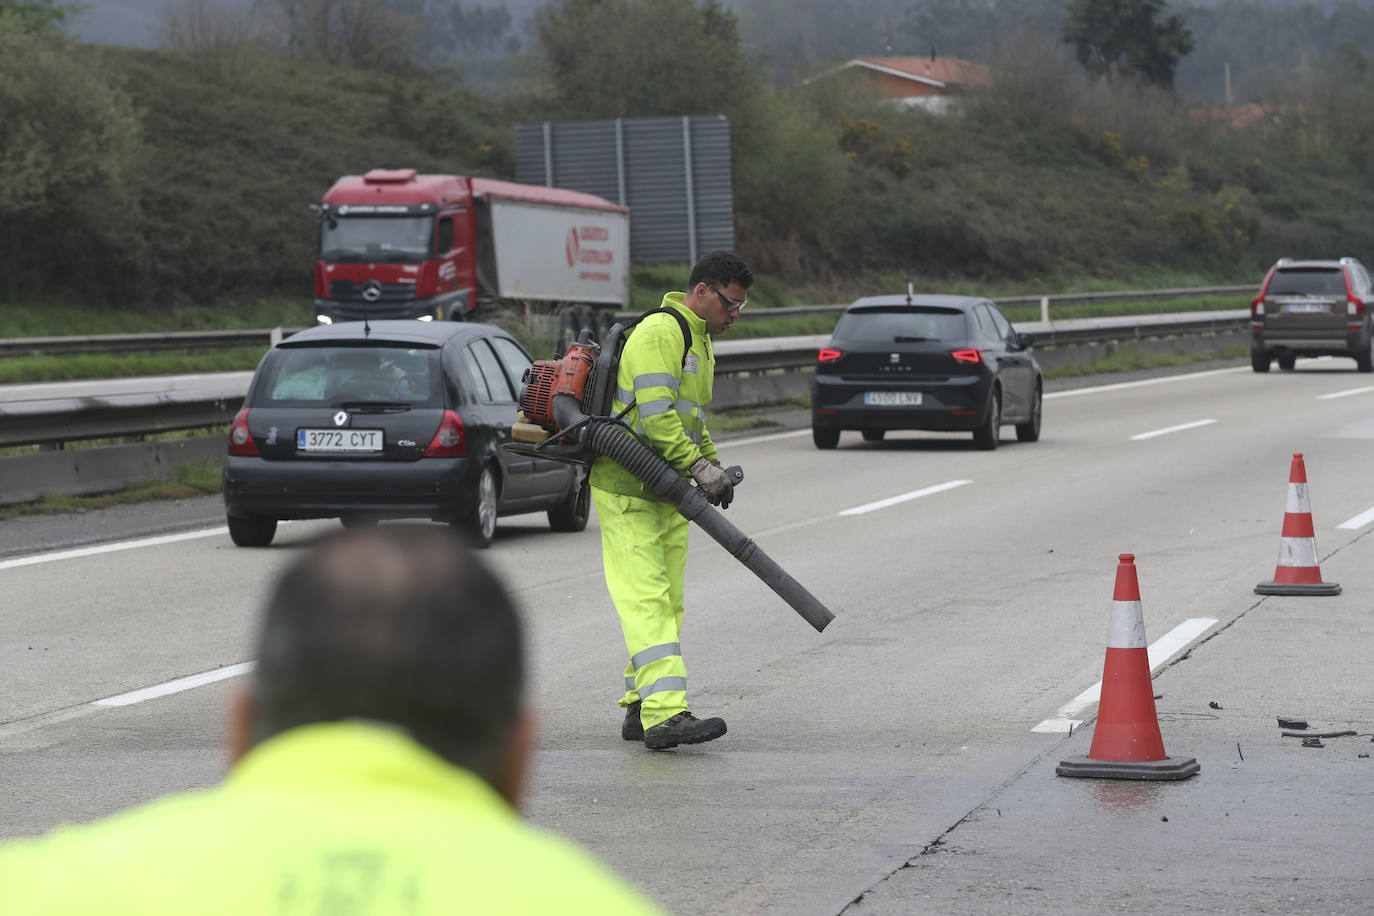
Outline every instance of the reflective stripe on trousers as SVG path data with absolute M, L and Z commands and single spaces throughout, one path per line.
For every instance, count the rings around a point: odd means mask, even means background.
M 608 591 L 618 613 L 630 661 L 624 672 L 626 692 L 619 704 L 623 706 L 642 700 L 641 721 L 646 729 L 686 709 L 686 673 L 679 642 L 683 611 L 683 584 L 687 545 L 687 521 L 668 503 L 614 494 L 593 486 L 592 495 L 602 536 L 604 569 Z

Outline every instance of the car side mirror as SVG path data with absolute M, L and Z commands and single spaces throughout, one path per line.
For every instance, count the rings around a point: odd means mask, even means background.
M 1016 335 L 1016 341 L 1018 348 L 1023 350 L 1028 349 L 1033 345 L 1035 339 L 1034 334 L 1018 332 Z

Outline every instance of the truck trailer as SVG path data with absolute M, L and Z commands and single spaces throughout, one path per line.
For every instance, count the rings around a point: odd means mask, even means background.
M 629 209 L 597 196 L 570 190 L 453 175 L 419 174 L 413 169 L 373 169 L 365 174 L 344 176 L 334 183 L 319 205 L 319 247 L 314 278 L 318 322 L 371 319 L 468 320 L 484 304 L 505 300 L 549 309 L 564 308 L 570 330 L 588 326 L 600 334 L 610 323 L 610 316 L 629 303 Z

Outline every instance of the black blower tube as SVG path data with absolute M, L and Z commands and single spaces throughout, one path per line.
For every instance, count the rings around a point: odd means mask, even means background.
M 586 417 L 578 400 L 569 395 L 555 395 L 552 400 L 553 414 L 560 429 L 575 429 L 580 442 L 599 455 L 614 460 L 670 503 L 687 519 L 696 523 L 733 556 L 748 568 L 820 633 L 835 617 L 826 607 L 711 505 L 700 491 L 686 482 L 658 455 L 613 421 Z

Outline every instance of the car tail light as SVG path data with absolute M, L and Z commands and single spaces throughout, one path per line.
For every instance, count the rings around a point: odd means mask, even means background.
M 817 362 L 826 362 L 833 361 L 839 358 L 843 355 L 841 350 L 829 348 L 821 348 L 818 353 Z
M 451 410 L 445 410 L 442 420 L 430 444 L 425 451 L 423 457 L 465 457 L 467 453 L 465 432 L 462 419 L 457 413 Z
M 1262 316 L 1264 313 L 1264 297 L 1260 296 L 1251 301 L 1251 312 L 1254 317 Z
M 231 425 L 228 454 L 239 456 L 259 456 L 260 453 L 249 431 L 247 421 L 249 413 L 248 408 L 242 408 L 237 414 Z
M 976 349 L 965 349 L 954 351 L 950 354 L 955 360 L 976 363 L 981 363 L 982 359 L 980 351 Z
M 1347 313 L 1350 315 L 1363 315 L 1365 310 L 1364 303 L 1356 298 L 1352 297 L 1347 299 Z

